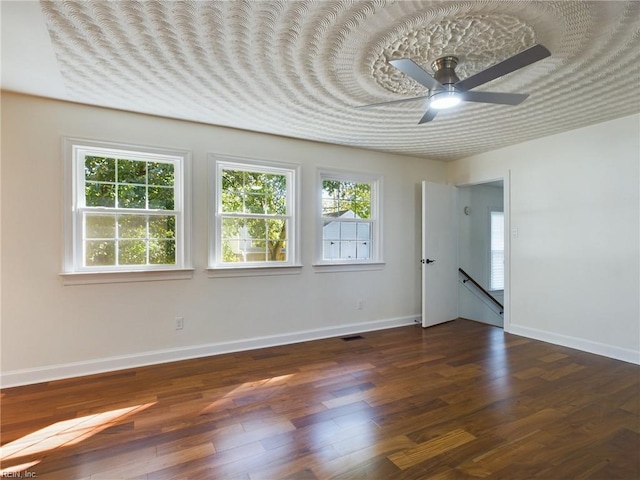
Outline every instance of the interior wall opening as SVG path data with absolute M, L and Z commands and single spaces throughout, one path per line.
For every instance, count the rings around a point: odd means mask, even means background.
M 459 301 L 459 313 L 460 317 L 504 328 L 505 276 L 505 222 L 504 183 L 502 179 L 493 182 L 458 187 L 458 253 L 460 272 L 458 277 Z

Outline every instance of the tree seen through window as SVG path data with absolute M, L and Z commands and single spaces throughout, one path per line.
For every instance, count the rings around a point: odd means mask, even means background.
M 84 204 L 83 208 L 84 242 L 84 266 L 89 267 L 100 267 L 134 265 L 174 265 L 176 261 L 175 169 L 174 163 L 88 155 L 84 159 Z
M 283 174 L 231 169 L 222 169 L 221 190 L 221 200 L 222 262 L 227 263 L 264 262 L 287 262 L 288 223 L 287 186 L 287 175 Z

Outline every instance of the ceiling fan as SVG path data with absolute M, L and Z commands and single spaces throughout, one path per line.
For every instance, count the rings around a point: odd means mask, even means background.
M 460 80 L 454 71 L 458 63 L 458 58 L 454 56 L 447 56 L 439 58 L 430 63 L 434 73 L 433 77 L 411 59 L 402 59 L 392 60 L 387 62 L 429 90 L 429 95 L 360 106 L 355 108 L 367 108 L 412 101 L 428 98 L 427 109 L 418 123 L 423 124 L 434 119 L 439 110 L 454 107 L 463 101 L 507 105 L 519 105 L 530 95 L 526 94 L 478 91 L 474 92 L 470 90 L 483 84 L 534 63 L 551 55 L 548 49 L 539 44 L 529 48 L 470 77 Z

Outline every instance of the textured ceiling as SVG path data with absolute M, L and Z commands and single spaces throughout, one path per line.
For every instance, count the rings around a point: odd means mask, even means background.
M 71 101 L 287 136 L 446 160 L 455 159 L 630 114 L 640 112 L 640 2 L 636 1 L 374 1 L 121 1 L 44 1 L 39 4 L 66 93 L 59 96 Z M 478 88 L 491 91 L 529 93 L 530 97 L 518 107 L 468 103 L 439 114 L 432 123 L 417 125 L 425 107 L 421 101 L 364 109 L 355 106 L 425 94 L 423 88 L 387 64 L 389 59 L 410 58 L 429 70 L 430 62 L 445 54 L 459 56 L 458 76 L 463 79 L 537 43 L 550 49 L 552 56 Z

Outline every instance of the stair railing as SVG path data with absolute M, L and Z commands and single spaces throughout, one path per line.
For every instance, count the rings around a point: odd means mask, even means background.
M 504 311 L 504 306 L 492 295 L 485 289 L 475 280 L 466 272 L 462 268 L 458 268 L 459 272 L 464 276 L 463 283 L 471 282 L 475 287 L 491 301 L 500 308 L 500 314 L 502 315 Z

